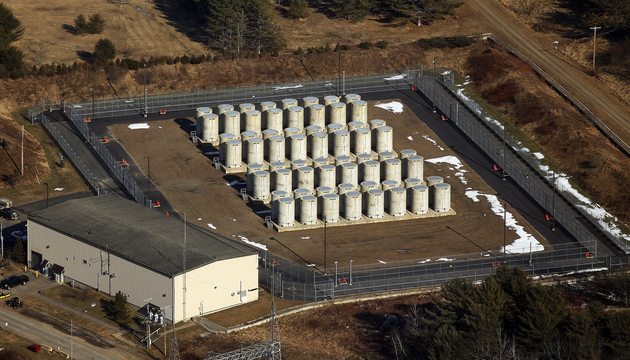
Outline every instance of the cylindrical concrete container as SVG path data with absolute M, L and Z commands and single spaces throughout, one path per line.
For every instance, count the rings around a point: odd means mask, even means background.
M 262 135 L 263 140 L 267 140 L 271 137 L 276 136 L 281 136 L 279 132 L 277 130 L 271 129 L 265 129 L 267 130 L 263 130 Z
M 357 190 L 357 186 L 353 184 L 347 183 L 342 183 L 337 186 L 337 192 L 340 196 L 343 195 L 348 192 Z
M 254 110 L 250 110 L 245 113 L 245 130 L 254 132 L 260 134 L 262 130 L 262 119 L 261 112 Z
M 229 104 L 221 104 L 219 105 L 218 106 L 218 115 L 221 115 L 228 111 L 233 111 L 234 109 L 233 105 Z
M 293 191 L 294 199 L 297 199 L 295 200 L 302 198 L 302 197 L 312 195 L 312 191 L 308 189 L 300 188 L 298 188 Z
M 333 135 L 334 148 L 333 152 L 333 156 L 337 157 L 340 156 L 350 156 L 350 133 L 346 130 L 337 130 Z
M 287 127 L 294 127 L 300 129 L 304 128 L 304 109 L 299 106 L 292 106 L 286 110 L 287 112 Z
M 272 162 L 284 162 L 285 158 L 285 149 L 286 147 L 285 142 L 285 138 L 282 136 L 273 136 L 268 139 L 266 144 L 265 151 L 267 155 L 266 160 L 271 163 Z
M 261 106 L 261 111 L 264 112 L 269 109 L 278 107 L 276 106 L 278 105 L 274 102 L 270 101 L 265 101 L 260 104 Z
M 404 180 L 404 187 L 408 189 L 414 187 L 414 186 L 423 185 L 422 180 L 415 178 L 408 178 Z
M 306 108 L 307 108 L 312 105 L 319 104 L 319 98 L 310 96 L 308 97 L 304 97 L 303 100 L 303 107 Z
M 336 170 L 335 166 L 331 165 L 323 165 L 316 169 L 316 186 L 321 187 L 325 187 L 336 188 Z
M 438 212 L 438 213 L 450 211 L 451 207 L 451 188 L 449 184 L 445 183 L 439 183 L 434 185 L 434 189 L 433 194 L 434 195 L 433 206 L 434 211 Z
M 287 98 L 282 100 L 282 109 L 285 110 L 289 109 L 289 108 L 294 106 L 298 106 L 298 101 L 295 99 L 289 98 Z
M 339 97 L 333 95 L 329 95 L 324 97 L 324 105 L 327 106 L 333 103 L 339 102 Z
M 242 143 L 238 140 L 228 140 L 225 144 L 226 153 L 225 164 L 224 164 L 226 168 L 237 168 L 241 167 L 242 159 Z
M 417 154 L 416 150 L 410 149 L 405 149 L 400 151 L 400 159 L 402 160 L 407 158 L 411 156 L 417 155 Z
M 272 192 L 271 193 L 271 201 L 272 203 L 282 198 L 292 197 L 291 196 L 291 194 L 285 191 L 280 190 L 276 190 Z
M 252 198 L 259 200 L 265 200 L 270 199 L 270 174 L 266 171 L 258 171 L 253 174 L 254 185 L 253 188 L 253 193 Z
M 407 193 L 406 189 L 400 187 L 396 187 L 388 190 L 389 194 L 388 199 L 389 200 L 388 207 L 388 212 L 391 216 L 398 217 L 406 215 L 406 207 L 407 201 L 406 197 Z
M 245 113 L 252 110 L 255 110 L 255 105 L 251 103 L 243 103 L 239 105 L 239 112 L 241 113 Z
M 270 162 L 269 165 L 269 172 L 272 174 L 274 174 L 274 172 L 280 169 L 286 169 L 286 164 L 283 162 Z
M 337 131 L 339 130 L 343 130 L 344 128 L 345 127 L 341 124 L 328 124 L 326 128 L 328 134 L 332 134 Z
M 262 165 L 260 164 L 253 164 L 247 166 L 246 184 L 246 188 L 247 194 L 252 195 L 253 195 L 254 177 L 254 173 L 258 171 L 262 171 Z
M 290 227 L 294 226 L 295 220 L 295 203 L 294 199 L 290 198 L 282 198 L 277 201 L 277 218 L 276 225 L 283 227 Z M 273 210 L 272 212 L 272 218 L 273 216 Z
M 204 141 L 211 142 L 215 142 L 219 141 L 219 122 L 220 124 L 219 116 L 215 114 L 204 114 L 198 122 L 202 124 L 202 130 L 201 134 L 197 129 L 197 136 L 201 136 Z
M 371 155 L 369 154 L 359 154 L 357 155 L 356 156 L 356 163 L 360 165 L 367 161 L 371 161 L 372 159 Z
M 374 119 L 369 122 L 371 131 L 372 130 L 374 130 L 377 128 L 381 126 L 386 126 L 386 121 L 381 119 Z
M 376 129 L 377 136 L 376 139 L 377 141 L 375 149 L 377 153 L 386 152 L 393 152 L 393 131 L 392 127 L 386 126 L 381 126 Z
M 319 126 L 314 125 L 310 125 L 305 128 L 305 134 L 308 136 L 312 136 L 314 133 L 321 132 L 323 128 Z
M 292 193 L 293 189 L 292 175 L 292 171 L 288 169 L 278 169 L 274 174 L 274 183 L 273 190 L 280 190 Z
M 324 105 L 318 104 L 313 104 L 308 109 L 308 125 L 313 126 L 319 126 L 324 129 L 326 125 L 326 109 Z
M 356 101 L 355 101 L 350 104 L 352 111 L 352 116 L 350 120 L 368 124 L 367 123 L 368 113 L 368 109 L 367 102 L 362 100 L 358 100 Z
M 292 161 L 299 160 L 307 160 L 307 143 L 306 136 L 302 134 L 297 134 L 289 137 L 290 147 L 290 152 L 287 157 Z
M 196 109 L 196 121 L 204 115 L 213 113 L 211 108 L 209 107 L 200 107 Z
M 313 225 L 317 223 L 317 197 L 308 195 L 303 197 L 299 199 L 299 221 L 304 225 Z
M 250 131 L 245 131 L 241 133 L 241 137 L 240 138 L 243 143 L 247 142 L 249 139 L 254 138 L 259 138 L 258 134 L 256 132 Z
M 335 189 L 330 187 L 322 186 L 316 188 L 316 196 L 319 197 L 320 197 L 326 194 L 333 194 L 335 193 Z
M 439 176 L 429 176 L 427 179 L 427 186 L 430 186 L 428 187 L 441 183 L 443 183 L 443 178 Z
M 221 133 L 219 137 L 220 144 L 219 145 L 219 151 L 220 163 L 224 165 L 225 165 L 225 161 L 227 153 L 226 143 L 230 140 L 235 140 L 236 138 L 237 137 L 233 134 L 229 133 Z
M 317 157 L 319 158 L 314 158 L 313 161 L 312 167 L 315 168 L 317 168 L 323 165 L 327 165 L 328 164 L 328 160 L 329 159 L 325 158 Z
M 326 194 L 320 198 L 322 211 L 322 220 L 328 223 L 335 223 L 339 222 L 339 210 L 340 202 L 338 194 Z
M 285 138 L 289 138 L 294 135 L 301 134 L 302 132 L 302 130 L 297 128 L 289 127 L 284 129 L 284 134 Z
M 236 111 L 227 111 L 221 115 L 222 119 L 220 121 L 220 133 L 226 133 L 239 134 L 239 136 L 241 132 L 240 121 L 240 113 Z
M 357 94 L 347 94 L 344 96 L 344 100 L 346 104 L 349 104 L 355 101 L 360 100 L 361 100 L 361 96 Z
M 351 162 L 351 158 L 348 156 L 342 156 L 335 157 L 335 166 L 341 166 L 342 164 L 349 163 Z
M 322 132 L 318 132 L 313 134 L 310 138 L 310 145 L 311 143 L 310 152 L 311 158 L 327 158 L 329 149 L 328 140 L 328 134 Z
M 312 191 L 315 187 L 315 170 L 311 167 L 302 167 L 297 170 L 297 187 L 299 188 L 308 189 Z
M 366 215 L 369 218 L 374 219 L 383 218 L 384 214 L 384 192 L 381 190 L 374 189 L 376 190 L 369 190 L 367 194 L 367 198 Z
M 385 151 L 386 152 L 382 152 L 378 153 L 378 160 L 379 162 L 383 162 L 389 159 L 395 159 L 395 155 L 393 152 Z
M 423 185 L 418 185 L 409 189 L 411 198 L 410 203 L 410 210 L 413 214 L 417 214 L 419 215 L 427 213 L 429 208 L 429 194 L 428 187 Z
M 385 180 L 381 183 L 381 187 L 383 191 L 385 191 L 393 188 L 398 187 L 398 183 L 396 181 L 390 180 Z
M 267 129 L 272 129 L 278 131 L 279 134 L 283 132 L 284 127 L 283 114 L 283 110 L 278 108 L 271 108 L 266 110 L 264 114 L 265 121 L 264 126 Z
M 354 121 L 347 123 L 347 130 L 351 132 L 352 132 L 360 128 L 365 128 L 366 124 L 360 122 Z
M 352 221 L 356 221 L 361 219 L 362 209 L 362 193 L 355 191 L 351 191 L 344 194 L 344 209 L 343 213 L 346 220 Z
M 380 184 L 381 180 L 381 176 L 380 163 L 376 161 L 371 160 L 365 162 L 360 165 L 360 181 L 370 181 L 375 183 Z
M 291 161 L 290 166 L 290 168 L 293 172 L 301 167 L 305 167 L 307 166 L 307 162 L 304 160 L 299 159 L 297 160 Z
M 356 187 L 358 184 L 359 166 L 355 163 L 346 163 L 341 165 L 341 183 L 348 183 L 352 184 Z
M 352 133 L 353 141 L 353 151 L 355 155 L 364 154 L 371 154 L 371 130 L 363 128 L 359 128 Z
M 263 164 L 264 160 L 264 141 L 259 138 L 251 138 L 246 142 L 247 150 L 247 159 L 246 163 L 249 165 L 254 164 Z
M 403 177 L 407 178 L 411 178 L 424 179 L 424 160 L 422 156 L 416 155 L 412 155 L 403 160 L 403 164 L 407 164 L 404 167 Z
M 399 185 L 401 184 L 402 170 L 402 162 L 398 159 L 389 159 L 382 163 L 382 179 L 395 181 Z
M 329 118 L 331 124 L 340 124 L 345 127 L 347 122 L 346 117 L 346 103 L 337 102 L 329 105 Z
M 362 181 L 360 185 L 360 191 L 363 193 L 365 193 L 369 191 L 370 190 L 376 189 L 380 189 L 380 184 L 372 181 Z

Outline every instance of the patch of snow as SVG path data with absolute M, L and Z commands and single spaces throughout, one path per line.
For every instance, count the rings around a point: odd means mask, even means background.
M 216 229 L 215 230 L 217 229 L 216 226 L 215 226 L 211 223 L 209 223 L 206 225 L 212 229 Z
M 262 244 L 252 241 L 245 237 L 244 236 L 236 235 L 240 240 L 248 244 L 266 251 L 268 250 L 266 246 Z
M 465 174 L 468 170 L 463 169 L 463 165 L 456 156 L 448 155 L 443 157 L 424 160 L 427 162 L 435 164 L 445 163 L 453 165 L 457 171 L 453 175 L 459 178 L 459 179 L 464 185 L 468 184 Z
M 444 76 L 446 75 L 449 75 L 451 72 L 451 70 L 447 70 L 442 73 L 440 74 Z
M 408 136 L 407 139 L 411 141 L 413 141 L 414 140 L 412 136 Z
M 427 140 L 431 142 L 442 151 L 444 151 L 444 148 L 437 144 L 437 142 L 426 135 L 423 135 L 422 137 Z
M 544 155 L 542 153 L 538 152 L 535 152 L 531 154 L 538 160 L 540 160 L 544 158 Z M 528 149 L 527 149 L 528 151 L 530 150 Z
M 235 222 L 238 221 L 234 218 L 230 217 L 231 220 Z
M 302 88 L 303 86 L 302 84 L 298 84 L 296 85 L 292 85 L 284 86 L 274 87 L 273 89 L 277 91 L 280 90 L 284 90 L 293 89 Z
M 598 267 L 600 268 L 586 269 L 580 270 L 567 272 L 567 273 L 556 274 L 544 275 L 536 276 L 532 276 L 531 279 L 536 280 L 543 278 L 569 276 L 580 273 L 586 273 L 595 272 L 606 271 L 610 270 L 606 267 Z M 599 293 L 599 294 L 604 296 L 606 294 L 603 294 Z
M 306 236 L 301 237 L 302 240 L 306 240 L 311 238 L 308 236 L 304 237 Z
M 534 236 L 525 231 L 524 227 L 518 224 L 513 214 L 508 211 L 505 211 L 503 206 L 495 195 L 487 194 L 483 194 L 478 191 L 468 190 L 464 194 L 474 201 L 479 203 L 479 197 L 484 196 L 491 205 L 491 209 L 496 216 L 503 217 L 505 213 L 505 222 L 508 228 L 516 233 L 517 239 L 511 244 L 501 248 L 499 252 L 506 253 L 526 253 L 531 252 L 544 251 L 544 246 L 539 243 Z
M 399 102 L 395 101 L 391 101 L 393 102 L 385 103 L 378 103 L 373 106 L 378 107 L 394 113 L 399 114 L 403 112 L 403 104 Z
M 464 94 L 464 89 L 458 89 L 456 92 L 457 96 L 470 108 L 476 113 L 481 116 L 482 115 L 482 110 L 478 104 L 473 100 Z M 489 123 L 495 124 L 497 126 L 502 130 L 503 126 L 501 122 L 488 116 L 485 116 L 484 119 Z
M 380 260 L 377 261 L 382 264 L 387 264 L 387 262 Z
M 417 263 L 422 264 L 427 263 L 431 261 L 431 259 L 427 259 L 425 260 L 420 261 Z
M 435 261 L 444 261 L 446 262 L 455 261 L 455 259 L 446 258 L 442 257 L 443 258 L 439 258 Z
M 59 188 L 54 188 L 54 191 L 63 191 L 64 189 L 65 188 L 57 187 Z
M 197 218 L 198 221 L 201 221 L 203 219 L 201 218 Z
M 399 74 L 401 75 L 397 75 L 390 77 L 382 79 L 386 81 L 401 80 L 406 78 L 406 74 Z
M 239 180 L 234 180 L 229 183 L 226 183 L 226 185 L 231 187 L 238 184 L 239 182 Z
M 128 125 L 128 128 L 131 129 L 148 129 L 151 127 L 146 123 L 140 123 L 136 124 L 132 124 Z
M 317 265 L 313 264 L 308 264 L 305 266 L 310 267 L 314 267 Z

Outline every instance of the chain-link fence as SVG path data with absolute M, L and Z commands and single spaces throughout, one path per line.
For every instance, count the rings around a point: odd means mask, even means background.
M 497 122 L 481 120 L 491 118 L 479 107 L 473 109 L 474 105 L 469 101 L 453 86 L 448 86 L 434 77 L 421 76 L 417 73 L 414 82 L 416 87 L 428 98 L 435 101 L 438 110 L 450 119 L 522 188 L 559 223 L 584 246 L 597 256 L 597 239 L 609 238 L 625 252 L 629 251 L 627 243 L 611 232 L 590 215 L 572 204 L 578 201 L 571 194 L 552 185 L 554 179 L 547 173 L 542 171 L 537 160 L 530 154 L 514 150 L 522 147 L 519 142 L 506 133 L 503 126 Z
M 100 140 L 88 125 L 89 123 L 84 121 L 82 116 L 76 113 L 74 106 L 71 109 L 71 120 L 83 137 L 86 143 L 90 145 L 95 152 L 105 165 L 108 171 L 127 191 L 131 195 L 135 201 L 144 206 L 151 207 L 150 201 L 129 173 L 124 169 L 124 165 L 120 163 L 100 141 Z
M 107 191 L 100 183 L 100 179 L 93 174 L 90 169 L 86 166 L 81 157 L 72 147 L 68 141 L 62 136 L 61 132 L 57 130 L 56 125 L 52 122 L 44 115 L 42 113 L 41 120 L 42 124 L 61 148 L 66 155 L 83 176 L 95 192 L 98 195 L 107 193 Z
M 447 281 L 456 277 L 479 281 L 492 274 L 502 265 L 517 266 L 534 276 L 543 276 L 561 273 L 597 270 L 607 268 L 607 259 L 598 259 L 588 250 L 575 243 L 554 245 L 554 250 L 539 252 L 525 252 L 529 249 L 521 249 L 523 253 L 501 254 L 469 254 L 370 264 L 353 266 L 352 261 L 342 264 L 334 261 L 334 267 L 326 269 L 318 269 L 308 264 L 298 265 L 268 252 L 260 252 L 259 281 L 277 296 L 284 299 L 309 302 L 321 301 L 341 296 L 442 285 Z

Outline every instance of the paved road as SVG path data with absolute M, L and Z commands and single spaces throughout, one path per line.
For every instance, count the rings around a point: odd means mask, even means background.
M 616 95 L 599 81 L 591 76 L 586 74 L 581 65 L 575 63 L 554 48 L 554 44 L 544 36 L 535 32 L 524 24 L 509 10 L 496 0 L 470 0 L 471 4 L 477 7 L 484 17 L 488 32 L 491 32 L 529 58 L 557 81 L 578 99 L 627 144 L 630 144 L 630 107 L 618 99 Z

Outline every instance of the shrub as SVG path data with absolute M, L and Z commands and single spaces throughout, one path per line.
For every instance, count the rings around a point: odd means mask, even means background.
M 95 64 L 104 65 L 111 61 L 115 59 L 116 55 L 116 50 L 114 45 L 112 41 L 108 39 L 101 39 L 96 42 L 93 55 Z
M 302 55 L 304 53 L 304 49 L 303 51 L 302 47 L 298 47 L 298 49 L 293 53 L 296 55 Z
M 308 17 L 310 13 L 308 10 L 308 2 L 305 0 L 289 0 L 289 8 L 287 16 L 292 19 L 304 19 Z
M 390 44 L 387 41 L 383 40 L 379 41 L 374 45 L 378 48 L 383 49 L 388 48 L 386 47 Z
M 371 42 L 362 42 L 357 46 L 362 49 L 369 49 L 373 47 L 375 45 Z

